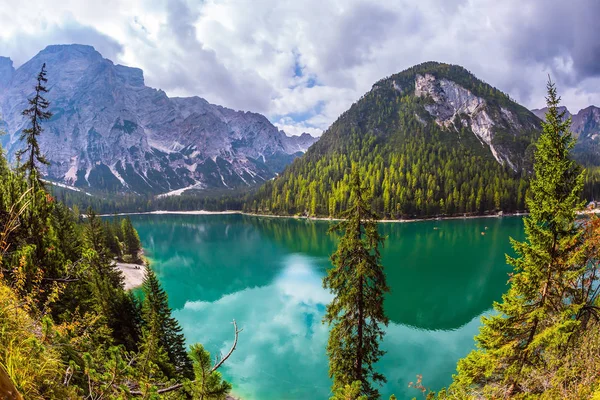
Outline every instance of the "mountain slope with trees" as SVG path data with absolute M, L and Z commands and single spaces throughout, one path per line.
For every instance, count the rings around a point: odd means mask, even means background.
M 528 177 L 532 169 L 533 142 L 539 135 L 541 120 L 500 91 L 481 81 L 460 66 L 429 62 L 411 68 L 377 82 L 371 90 L 339 117 L 307 153 L 287 167 L 279 177 L 261 187 L 254 199 L 246 204 L 246 211 L 264 213 L 339 216 L 349 203 L 349 173 L 352 163 L 358 163 L 363 181 L 370 189 L 374 210 L 385 218 L 414 217 L 523 210 Z
M 596 216 L 578 217 L 576 212 L 583 207 L 580 197 L 584 181 L 584 172 L 574 161 L 570 152 L 576 143 L 570 128 L 571 121 L 559 107 L 560 98 L 553 83 L 549 82 L 545 121 L 535 154 L 534 174 L 527 200 L 530 215 L 524 218 L 525 242 L 511 241 L 517 257 L 507 256 L 507 261 L 513 268 L 509 281 L 511 285 L 500 301 L 494 304 L 494 313 L 483 317 L 479 334 L 475 337 L 477 348 L 459 362 L 453 384 L 437 396 L 441 399 L 472 398 L 567 399 L 600 398 L 600 381 L 598 377 L 600 304 L 598 279 L 599 253 L 599 220 Z

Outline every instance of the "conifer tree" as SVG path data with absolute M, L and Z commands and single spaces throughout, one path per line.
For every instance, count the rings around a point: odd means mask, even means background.
M 115 226 L 114 222 L 109 221 L 105 221 L 103 228 L 105 235 L 104 240 L 109 251 L 116 257 L 121 258 L 122 254 L 121 244 L 119 242 L 118 236 L 115 230 Z
M 384 353 L 378 346 L 384 334 L 383 325 L 387 325 L 388 321 L 383 308 L 384 294 L 389 291 L 380 258 L 379 248 L 384 242 L 377 229 L 377 217 L 371 210 L 366 197 L 366 190 L 361 184 L 358 168 L 353 166 L 350 183 L 352 196 L 349 209 L 345 212 L 343 221 L 331 228 L 330 232 L 344 232 L 336 251 L 331 257 L 332 265 L 323 281 L 324 287 L 330 289 L 335 297 L 327 307 L 324 321 L 332 325 L 327 348 L 329 359 L 329 373 L 333 380 L 332 392 L 337 392 L 358 380 L 361 384 L 360 393 L 370 399 L 378 399 L 378 391 L 372 383 L 385 382 L 385 377 L 374 370 L 374 365 Z
M 35 87 L 35 96 L 27 101 L 30 107 L 24 110 L 22 114 L 30 118 L 30 127 L 22 131 L 20 139 L 26 143 L 25 149 L 19 150 L 16 154 L 18 159 L 21 159 L 23 155 L 27 155 L 26 160 L 20 167 L 22 172 L 28 173 L 30 186 L 32 186 L 36 183 L 43 187 L 38 163 L 44 165 L 50 164 L 42 154 L 39 146 L 38 139 L 43 130 L 40 123 L 51 118 L 53 114 L 47 110 L 50 104 L 42 95 L 49 90 L 44 86 L 47 81 L 46 74 L 46 66 L 44 62 L 37 77 L 37 83 Z
M 526 202 L 530 214 L 524 220 L 526 239 L 523 243 L 510 239 L 517 257 L 507 256 L 507 262 L 515 268 L 510 280 L 511 286 L 500 302 L 493 305 L 498 314 L 483 318 L 483 325 L 476 339 L 479 348 L 459 362 L 454 384 L 458 392 L 471 391 L 485 398 L 510 396 L 525 390 L 520 384 L 534 369 L 542 364 L 544 352 L 564 346 L 577 324 L 575 316 L 580 305 L 567 297 L 574 278 L 581 273 L 582 247 L 577 245 L 581 234 L 575 223 L 577 209 L 581 207 L 580 195 L 583 187 L 583 172 L 568 155 L 575 142 L 569 129 L 571 122 L 558 107 L 560 101 L 554 84 L 549 80 L 548 87 L 546 121 L 535 152 L 534 175 Z
M 74 262 L 76 261 L 80 254 L 80 236 L 78 230 L 76 229 L 77 223 L 75 216 L 71 210 L 62 203 L 57 203 L 53 210 L 53 222 L 56 227 L 56 229 L 59 245 L 67 260 Z
M 117 343 L 123 344 L 129 349 L 134 349 L 140 334 L 139 329 L 139 310 L 134 297 L 123 291 L 124 278 L 121 272 L 117 268 L 112 259 L 105 240 L 106 234 L 103 223 L 93 210 L 88 209 L 88 217 L 84 229 L 83 257 L 80 261 L 86 266 L 87 275 L 86 282 L 91 298 L 90 300 L 100 315 L 104 317 L 107 325 L 112 331 Z
M 87 214 L 87 222 L 84 229 L 84 242 L 86 247 L 95 251 L 102 260 L 105 261 L 109 259 L 108 252 L 105 245 L 105 234 L 102 221 L 95 211 L 88 207 Z
M 222 400 L 226 399 L 232 387 L 229 382 L 224 381 L 220 372 L 214 370 L 210 354 L 201 344 L 193 344 L 190 349 L 190 356 L 193 361 L 194 374 L 195 378 L 192 387 L 194 398 L 205 400 Z
M 141 243 L 137 232 L 134 228 L 129 217 L 127 217 L 121 221 L 121 228 L 124 242 L 125 246 L 125 252 L 131 256 L 134 261 L 138 259 L 139 252 L 141 249 Z
M 168 304 L 168 298 L 166 293 L 162 288 L 154 272 L 148 267 L 146 267 L 146 275 L 143 284 L 143 288 L 145 296 L 142 308 L 142 316 L 145 332 L 152 337 L 158 338 L 158 344 L 167 354 L 170 362 L 175 368 L 175 374 L 189 378 L 193 378 L 193 374 L 192 363 L 186 351 L 185 339 L 180 326 L 176 319 L 171 316 L 171 310 Z M 173 371 L 162 371 L 169 378 L 175 378 Z

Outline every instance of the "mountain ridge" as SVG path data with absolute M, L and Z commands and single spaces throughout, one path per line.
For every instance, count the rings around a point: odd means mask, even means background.
M 600 165 L 600 107 L 591 105 L 579 110 L 576 114 L 572 114 L 566 106 L 559 107 L 559 111 L 565 112 L 565 118 L 572 117 L 571 129 L 577 138 L 577 142 L 573 150 L 574 157 L 580 162 L 588 166 L 596 166 Z M 533 109 L 532 112 L 540 118 L 544 120 L 547 107 L 540 109 Z
M 43 63 L 47 63 L 50 109 L 55 115 L 44 125 L 45 131 L 40 138 L 40 145 L 52 164 L 44 171 L 47 179 L 76 187 L 113 192 L 133 192 L 145 194 L 166 193 L 184 188 L 210 189 L 254 186 L 272 178 L 297 156 L 318 139 L 309 136 L 290 137 L 275 127 L 261 114 L 234 110 L 213 104 L 199 97 L 169 98 L 164 91 L 145 86 L 143 70 L 116 64 L 105 58 L 90 45 L 50 45 L 15 70 L 9 58 L 0 58 L 0 109 L 3 127 L 8 133 L 0 142 L 14 161 L 14 153 L 20 146 L 18 135 L 28 122 L 20 114 L 32 92 L 34 79 Z

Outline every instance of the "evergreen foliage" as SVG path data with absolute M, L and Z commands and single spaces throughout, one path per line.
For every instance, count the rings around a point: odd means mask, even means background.
M 150 269 L 146 283 L 146 295 L 142 306 L 138 298 L 123 289 L 124 278 L 114 262 L 123 257 L 123 249 L 137 256 L 141 248 L 138 235 L 129 220 L 123 222 L 118 219 L 104 221 L 90 208 L 83 219 L 76 206 L 70 209 L 53 198 L 39 182 L 38 165 L 42 160 L 37 145 L 37 137 L 42 131 L 40 123 L 48 115 L 43 107 L 48 103 L 40 96 L 44 92 L 45 72 L 42 68 L 36 89 L 37 97 L 30 101 L 34 123 L 30 133 L 29 162 L 27 172 L 10 170 L 0 148 L 0 399 L 14 387 L 27 399 L 121 399 L 134 397 L 179 399 L 206 398 L 197 388 L 192 359 L 186 354 L 185 341 L 178 323 L 171 315 L 166 295 Z M 218 365 L 211 369 L 210 385 L 203 385 L 213 391 L 210 398 L 224 400 L 232 386 L 222 380 L 216 371 Z M 200 352 L 191 354 L 197 361 Z
M 143 285 L 144 295 L 144 301 L 142 307 L 142 317 L 146 336 L 150 336 L 157 339 L 157 346 L 164 350 L 168 358 L 168 366 L 174 369 L 172 370 L 163 369 L 164 375 L 170 378 L 180 375 L 190 378 L 193 377 L 192 363 L 186 351 L 185 340 L 182 330 L 178 323 L 171 315 L 171 310 L 168 305 L 168 297 L 165 291 L 161 287 L 155 274 L 150 268 L 146 268 L 146 274 Z M 156 362 L 157 366 L 162 363 Z
M 284 180 L 277 180 L 258 193 L 251 210 L 334 215 L 345 218 L 330 231 L 343 233 L 323 285 L 335 295 L 323 320 L 332 326 L 327 347 L 334 400 L 359 400 L 380 398 L 376 385 L 386 380 L 374 367 L 384 353 L 379 346 L 388 321 L 382 304 L 388 289 L 379 251 L 384 242 L 377 229 L 378 209 L 388 217 L 519 209 L 524 202 L 531 214 L 524 219 L 526 241 L 512 241 L 517 257 L 506 257 L 513 270 L 510 289 L 494 307 L 498 313 L 485 317 L 476 341 L 478 348 L 459 362 L 453 384 L 435 395 L 438 399 L 491 398 L 543 399 L 600 398 L 600 281 L 600 219 L 594 216 L 576 217 L 585 180 L 584 173 L 570 157 L 574 142 L 569 130 L 570 122 L 558 111 L 559 98 L 553 83 L 548 83 L 548 114 L 535 149 L 532 180 L 500 167 L 467 143 L 463 133 L 442 145 L 449 135 L 431 125 L 414 124 L 408 116 L 419 111 L 420 100 L 394 94 L 397 107 L 384 107 L 389 79 L 401 86 L 410 84 L 410 72 L 442 73 L 502 107 L 514 106 L 503 93 L 474 81 L 460 69 L 426 63 L 415 70 L 383 80 L 365 98 L 375 101 L 355 105 L 340 121 L 367 121 L 351 129 L 351 140 L 342 139 L 345 130 L 335 125 L 322 143 L 290 168 Z M 143 301 L 123 289 L 123 277 L 113 262 L 126 256 L 137 258 L 142 246 L 130 219 L 103 220 L 90 208 L 83 219 L 78 210 L 57 202 L 39 182 L 39 165 L 44 161 L 36 144 L 48 104 L 43 98 L 46 69 L 41 70 L 28 114 L 33 122 L 27 138 L 29 158 L 19 171 L 12 171 L 0 150 L 0 398 L 15 387 L 25 398 L 64 399 L 149 398 L 224 400 L 232 388 L 217 370 L 236 347 L 238 330 L 234 320 L 235 340 L 230 353 L 214 366 L 204 346 L 194 344 L 188 354 L 181 328 L 172 315 L 167 296 L 153 271 L 147 267 Z M 515 151 L 528 151 L 530 142 L 500 136 L 506 142 L 498 143 Z M 412 126 L 419 135 L 411 136 L 397 126 Z M 419 378 L 415 387 L 430 399 Z M 529 118 L 525 111 L 513 108 L 520 118 Z
M 361 386 L 362 386 L 360 381 L 356 381 L 351 384 L 348 384 L 343 387 L 337 388 L 330 400 L 366 400 L 369 398 L 366 396 L 361 394 Z M 391 395 L 389 400 L 397 400 L 396 395 Z
M 45 165 L 49 165 L 49 163 L 41 153 L 38 141 L 38 137 L 43 131 L 41 124 L 42 122 L 51 118 L 53 114 L 47 110 L 51 104 L 42 95 L 48 91 L 45 85 L 47 81 L 46 74 L 46 66 L 44 62 L 37 77 L 37 83 L 35 87 L 35 93 L 34 97 L 28 100 L 30 107 L 23 111 L 23 115 L 29 117 L 31 123 L 30 127 L 23 130 L 19 139 L 25 142 L 26 148 L 15 153 L 20 161 L 23 155 L 27 155 L 26 161 L 21 165 L 20 170 L 29 174 L 30 186 L 35 182 L 42 186 L 41 179 L 40 164 Z
M 218 371 L 214 371 L 211 360 L 210 353 L 205 350 L 203 346 L 199 344 L 191 345 L 190 356 L 193 361 L 193 367 L 195 379 L 194 384 L 192 388 L 192 392 L 197 398 L 207 400 L 217 400 L 221 399 L 227 395 L 231 389 L 231 384 L 223 380 L 221 375 Z
M 130 256 L 134 261 L 139 259 L 139 253 L 141 249 L 141 243 L 138 235 L 131 222 L 130 218 L 126 216 L 121 222 L 121 227 L 123 240 L 125 247 L 124 252 Z
M 385 382 L 385 377 L 374 370 L 374 365 L 384 353 L 378 346 L 384 334 L 383 325 L 387 326 L 389 320 L 385 315 L 383 306 L 384 294 L 389 291 L 380 258 L 379 248 L 384 242 L 377 229 L 377 216 L 371 210 L 366 198 L 366 190 L 361 184 L 358 168 L 354 165 L 351 176 L 351 205 L 344 215 L 345 220 L 331 228 L 331 232 L 344 232 L 336 251 L 331 257 L 332 265 L 323 281 L 324 287 L 331 290 L 335 297 L 327 307 L 324 321 L 332 325 L 327 348 L 329 359 L 329 373 L 333 380 L 332 392 L 335 392 L 356 381 L 361 382 L 360 393 L 371 399 L 376 399 L 380 396 L 373 384 Z
M 77 206 L 82 209 L 91 208 L 102 214 L 147 212 L 160 210 L 183 211 L 204 210 L 211 211 L 242 210 L 244 203 L 249 201 L 249 197 L 255 188 L 250 188 L 246 190 L 239 189 L 223 190 L 215 190 L 187 193 L 177 196 L 165 196 L 161 197 L 132 194 L 110 194 L 94 192 L 90 195 L 56 186 L 50 186 L 51 193 L 61 202 L 71 207 Z
M 586 260 L 586 246 L 581 244 L 583 232 L 576 222 L 576 211 L 581 208 L 580 194 L 582 190 L 584 177 L 583 172 L 570 157 L 569 151 L 575 146 L 570 130 L 570 119 L 564 119 L 558 108 L 559 101 L 554 84 L 549 81 L 547 103 L 549 108 L 535 154 L 534 174 L 527 203 L 530 214 L 524 219 L 526 242 L 511 241 L 518 258 L 507 257 L 508 263 L 514 267 L 509 291 L 504 295 L 501 302 L 494 304 L 497 314 L 483 318 L 483 325 L 476 339 L 478 348 L 459 363 L 454 385 L 455 390 L 485 397 L 509 397 L 522 393 L 534 394 L 544 392 L 543 387 L 532 387 L 524 383 L 535 372 L 547 365 L 549 355 L 565 350 L 573 333 L 579 329 L 581 310 L 589 302 L 587 296 L 577 296 L 578 290 L 576 282 L 585 280 L 589 264 Z

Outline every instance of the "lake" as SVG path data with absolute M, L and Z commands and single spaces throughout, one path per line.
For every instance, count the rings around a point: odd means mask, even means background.
M 329 329 L 320 322 L 331 296 L 322 286 L 322 278 L 330 265 L 329 256 L 335 249 L 336 239 L 327 233 L 330 222 L 234 215 L 137 215 L 131 217 L 154 269 L 169 297 L 170 304 L 182 327 L 189 344 L 200 341 L 213 355 L 227 352 L 233 340 L 233 318 L 242 329 L 236 351 L 220 370 L 233 386 L 233 393 L 244 400 L 327 399 L 331 393 L 325 349 Z M 465 356 L 474 346 L 473 336 L 477 333 L 481 317 L 506 290 L 509 268 L 505 263 L 505 253 L 512 253 L 508 237 L 523 240 L 522 217 L 505 217 L 380 224 L 381 233 L 388 237 L 382 255 L 391 293 L 387 296 L 385 305 L 390 321 L 382 347 L 387 352 L 377 367 L 389 380 L 380 390 L 385 397 L 394 392 L 399 399 L 419 397 L 420 393 L 407 385 L 422 373 L 425 387 L 436 390 L 449 384 L 458 359 Z

